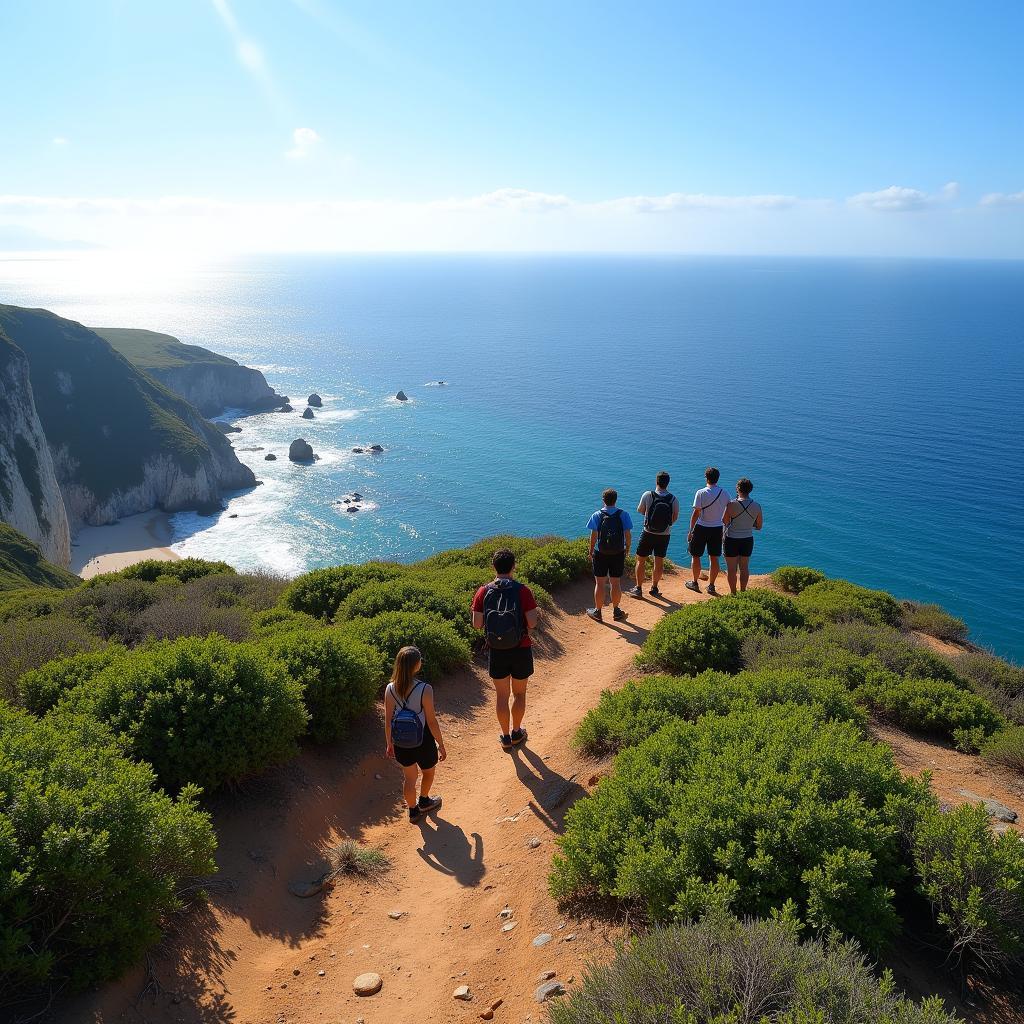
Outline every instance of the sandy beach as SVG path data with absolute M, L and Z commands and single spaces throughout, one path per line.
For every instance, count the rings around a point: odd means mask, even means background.
M 172 534 L 169 516 L 160 511 L 150 511 L 121 519 L 116 524 L 83 528 L 74 539 L 72 547 L 71 571 L 86 579 L 93 576 L 122 569 L 132 564 L 148 559 L 177 560 L 181 557 L 170 549 Z

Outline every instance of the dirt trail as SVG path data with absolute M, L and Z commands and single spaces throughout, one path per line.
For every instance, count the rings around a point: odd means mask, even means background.
M 399 768 L 384 758 L 380 712 L 366 718 L 345 750 L 311 751 L 213 806 L 219 841 L 219 879 L 207 911 L 191 914 L 182 929 L 156 952 L 148 966 L 99 994 L 63 1009 L 62 1021 L 237 1022 L 241 1024 L 329 1024 L 471 1021 L 501 998 L 495 1021 L 539 1021 L 547 1016 L 533 998 L 540 971 L 556 970 L 559 980 L 579 979 L 585 959 L 612 939 L 608 929 L 564 919 L 546 891 L 550 860 L 566 809 L 589 788 L 597 767 L 571 753 L 570 740 L 580 720 L 605 688 L 619 686 L 633 674 L 633 657 L 653 623 L 679 603 L 707 599 L 684 590 L 682 575 L 663 580 L 664 600 L 624 600 L 629 622 L 599 625 L 584 617 L 592 586 L 584 582 L 563 590 L 537 646 L 537 672 L 529 691 L 528 744 L 509 755 L 498 747 L 490 684 L 481 661 L 436 686 L 450 760 L 439 766 L 435 791 L 445 798 L 442 811 L 419 827 L 408 823 L 402 803 Z M 343 879 L 327 896 L 299 900 L 288 892 L 289 883 L 316 878 L 323 869 L 322 850 L 345 836 L 382 848 L 394 865 L 379 885 Z M 367 970 L 381 974 L 385 983 L 379 995 L 362 999 L 352 993 L 353 978 Z M 499 912 L 511 906 L 516 928 L 503 933 Z M 453 990 L 468 983 L 472 1002 L 454 1001 Z M 553 936 L 542 948 L 532 944 L 542 932 Z

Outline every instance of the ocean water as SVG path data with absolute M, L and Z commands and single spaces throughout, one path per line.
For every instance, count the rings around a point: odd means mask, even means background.
M 0 301 L 43 306 L 92 326 L 134 326 L 164 331 L 259 367 L 272 385 L 293 398 L 297 412 L 232 419 L 243 429 L 231 439 L 263 484 L 233 498 L 220 517 L 175 516 L 177 551 L 292 574 L 317 566 L 375 558 L 412 559 L 499 532 L 580 535 L 605 486 L 615 486 L 630 509 L 661 467 L 672 473 L 672 488 L 687 506 L 707 464 L 718 465 L 726 485 L 747 474 L 766 513 L 753 561 L 755 572 L 797 562 L 915 599 L 938 602 L 967 619 L 975 639 L 1018 661 L 1024 660 L 1024 415 L 1024 262 L 533 256 L 274 256 L 195 266 L 174 260 L 126 262 L 104 256 L 0 261 Z M 322 458 L 310 467 L 289 464 L 286 447 L 294 437 L 305 437 Z M 315 390 L 325 401 L 312 423 L 299 419 L 306 395 Z M 337 500 L 356 490 L 365 497 L 361 512 L 349 514 Z M 352 446 L 384 445 L 383 455 L 353 454 Z M 677 535 L 670 553 L 685 559 L 683 537 Z M 391 397 L 401 388 L 412 399 L 404 405 Z

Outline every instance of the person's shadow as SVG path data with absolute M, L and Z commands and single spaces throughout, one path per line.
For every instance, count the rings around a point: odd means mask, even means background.
M 455 878 L 463 887 L 474 887 L 478 885 L 485 873 L 483 840 L 479 833 L 472 833 L 472 845 L 462 828 L 439 817 L 425 818 L 421 826 L 423 845 L 416 850 L 419 855 L 432 869 Z
M 573 777 L 568 779 L 552 770 L 542 758 L 524 744 L 513 749 L 512 758 L 518 778 L 530 791 L 532 795 L 529 805 L 537 817 L 553 832 L 561 833 L 565 814 L 574 801 L 587 792 Z

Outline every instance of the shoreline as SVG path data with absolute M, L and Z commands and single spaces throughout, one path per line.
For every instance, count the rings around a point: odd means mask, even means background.
M 167 561 L 180 560 L 180 556 L 170 548 L 173 536 L 169 515 L 158 509 L 122 518 L 112 525 L 83 527 L 73 539 L 70 571 L 86 579 L 102 574 L 119 570 L 148 559 Z

